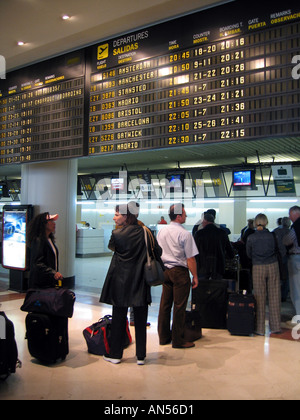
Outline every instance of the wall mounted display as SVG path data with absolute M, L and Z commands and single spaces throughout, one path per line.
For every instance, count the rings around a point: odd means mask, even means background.
M 58 57 L 8 74 L 7 79 L 0 81 L 0 164 L 26 163 L 63 158 L 78 157 L 84 155 L 84 76 L 85 64 L 83 51 Z
M 27 232 L 27 227 L 33 215 L 33 206 L 29 205 L 20 205 L 16 206 L 8 205 L 3 206 L 2 231 L 2 264 L 4 268 L 10 268 L 18 270 L 26 270 L 28 267 L 26 238 Z
M 267 142 L 274 138 L 298 137 L 300 133 L 300 37 L 300 5 L 295 0 L 264 2 L 255 0 L 250 3 L 238 0 L 223 5 L 190 14 L 110 39 L 101 41 L 74 53 L 67 54 L 7 75 L 7 81 L 0 80 L 0 164 L 19 163 L 55 159 L 197 145 L 224 142 L 262 140 Z

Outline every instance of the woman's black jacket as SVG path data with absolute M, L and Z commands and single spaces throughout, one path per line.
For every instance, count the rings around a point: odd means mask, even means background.
M 53 250 L 48 240 L 44 239 L 36 238 L 32 243 L 30 249 L 30 264 L 29 287 L 32 288 L 42 288 L 55 287 L 57 281 L 53 278 L 57 270 L 58 272 L 58 265 L 55 271 L 55 255 Z M 58 260 L 58 251 L 57 247 L 53 244 L 56 250 L 57 254 L 57 262 Z
M 101 302 L 121 307 L 144 306 L 151 303 L 151 297 L 150 288 L 146 283 L 144 279 L 144 266 L 146 262 L 146 249 L 143 226 L 137 225 L 127 225 L 119 229 L 113 230 L 108 247 L 114 252 L 101 294 L 100 301 Z M 155 239 L 155 250 L 160 256 L 162 251 Z

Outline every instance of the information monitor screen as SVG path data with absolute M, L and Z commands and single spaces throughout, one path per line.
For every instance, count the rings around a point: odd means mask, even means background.
M 252 189 L 255 187 L 255 171 L 253 170 L 234 170 L 233 173 L 233 190 L 237 190 Z
M 28 223 L 32 216 L 32 210 L 31 206 L 4 206 L 3 210 L 2 233 L 3 237 L 2 258 L 2 264 L 4 268 L 9 268 L 21 270 L 27 270 L 27 251 L 26 238 Z

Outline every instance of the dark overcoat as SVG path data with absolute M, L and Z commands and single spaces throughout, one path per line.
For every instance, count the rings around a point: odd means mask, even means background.
M 194 238 L 199 251 L 199 253 L 196 257 L 198 270 L 198 274 L 203 275 L 216 274 L 223 275 L 225 271 L 225 258 L 234 259 L 234 252 L 229 240 L 228 236 L 225 231 L 211 222 L 202 229 L 197 231 Z
M 135 225 L 127 225 L 121 228 L 113 230 L 108 247 L 114 251 L 110 266 L 108 270 L 100 298 L 100 302 L 106 303 L 115 306 L 122 307 L 145 306 L 151 303 L 151 297 L 150 288 L 146 283 L 144 277 L 144 266 L 146 262 L 146 249 L 143 226 Z
M 53 278 L 56 272 L 55 267 L 55 255 L 53 250 L 48 240 L 38 238 L 32 242 L 30 250 L 30 264 L 29 287 L 32 288 L 42 288 L 55 287 L 57 281 Z M 57 256 L 57 271 L 58 269 L 58 250 L 54 243 L 53 244 L 56 250 Z

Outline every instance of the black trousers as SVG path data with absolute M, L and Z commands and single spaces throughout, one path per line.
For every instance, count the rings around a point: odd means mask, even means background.
M 111 333 L 111 343 L 109 357 L 112 358 L 121 359 L 123 355 L 123 342 L 126 326 L 128 307 L 119 307 L 113 306 L 112 322 Z M 137 307 L 133 307 L 134 318 L 135 322 L 135 331 L 136 351 L 136 355 L 137 359 L 141 360 L 146 357 L 146 331 L 148 312 L 148 304 L 147 306 Z

